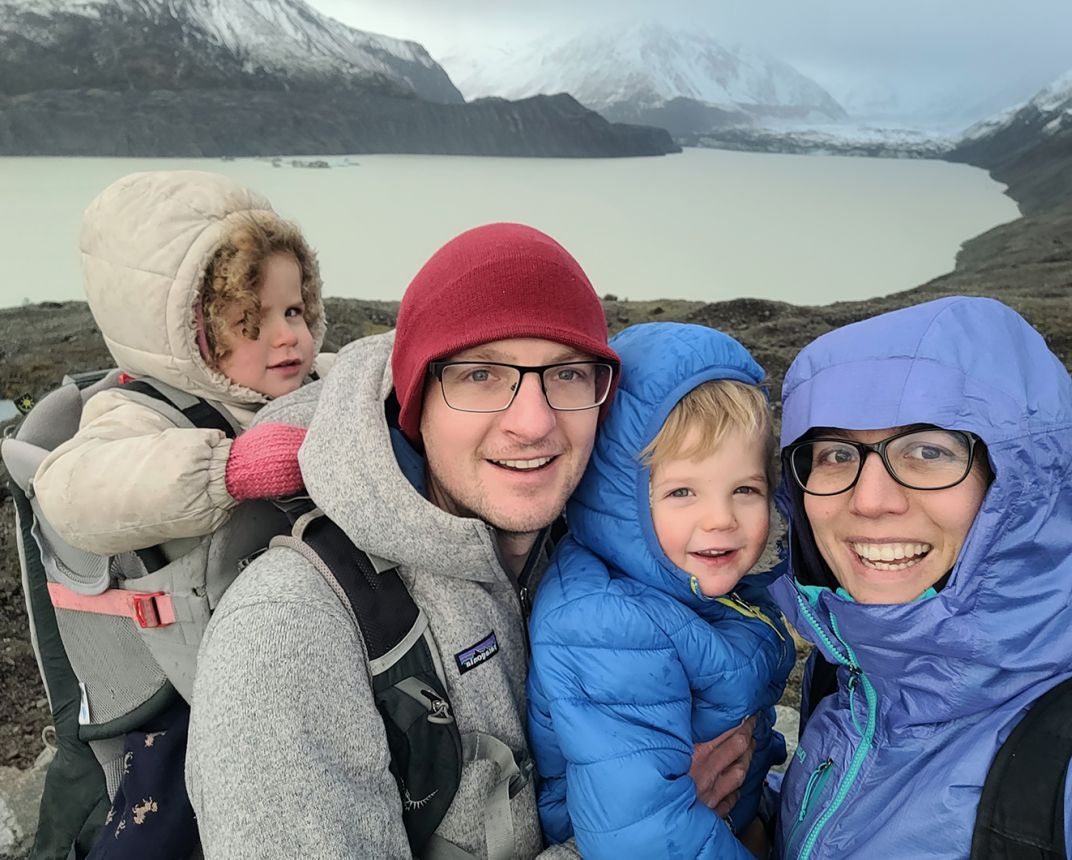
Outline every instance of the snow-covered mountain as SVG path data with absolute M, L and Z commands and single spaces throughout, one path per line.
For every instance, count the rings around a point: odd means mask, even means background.
M 1009 135 L 1025 137 L 1034 133 L 1042 137 L 1052 137 L 1072 130 L 1072 70 L 1069 70 L 1026 102 L 1011 107 L 970 127 L 964 134 L 963 143 L 981 142 Z
M 672 29 L 656 22 L 607 27 L 575 35 L 542 37 L 526 44 L 480 52 L 456 50 L 440 59 L 465 97 L 494 96 L 520 98 L 540 93 L 568 92 L 585 105 L 616 121 L 647 122 L 669 128 L 674 133 L 702 132 L 718 126 L 750 124 L 757 119 L 828 121 L 845 118 L 845 111 L 822 87 L 781 61 L 740 45 L 726 46 L 699 32 Z
M 1029 100 L 970 127 L 949 157 L 987 168 L 1000 181 L 1017 184 L 1025 212 L 1067 203 L 1072 149 L 1072 70 L 1069 70 Z
M 0 0 L 0 92 L 11 94 L 72 86 L 138 89 L 182 89 L 212 85 L 254 89 L 286 89 L 371 87 L 446 103 L 464 101 L 446 74 L 420 44 L 359 31 L 325 16 L 301 0 Z
M 665 130 L 614 125 L 566 95 L 513 102 L 495 99 L 468 105 L 442 69 L 419 44 L 354 30 L 318 13 L 303 0 L 0 0 L 0 155 L 186 156 L 320 155 L 388 152 L 570 157 L 655 155 L 678 150 Z

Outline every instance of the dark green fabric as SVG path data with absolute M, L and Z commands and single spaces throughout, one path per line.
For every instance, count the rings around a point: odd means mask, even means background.
M 78 717 L 80 702 L 80 690 L 63 645 L 47 589 L 47 581 L 30 528 L 33 514 L 28 501 L 19 487 L 12 482 L 11 491 L 16 509 L 26 559 L 27 599 L 38 645 L 44 681 L 52 707 L 58 750 L 46 776 L 41 804 L 37 836 L 29 860 L 66 860 L 73 845 L 79 858 L 86 855 L 102 827 L 109 805 L 103 771 L 88 745 L 78 738 Z
M 106 723 L 101 724 L 79 725 L 77 729 L 79 738 L 83 741 L 91 741 L 121 737 L 130 732 L 139 730 L 151 720 L 160 716 L 180 697 L 170 682 L 165 679 L 159 689 L 148 699 L 132 711 Z

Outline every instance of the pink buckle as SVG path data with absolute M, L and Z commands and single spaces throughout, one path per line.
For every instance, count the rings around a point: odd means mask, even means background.
M 131 601 L 131 605 L 135 622 L 143 629 L 161 626 L 159 613 L 155 605 L 156 600 L 165 596 L 163 593 L 139 593 L 134 595 Z
M 176 619 L 172 597 L 164 592 L 136 592 L 119 589 L 111 589 L 97 595 L 83 595 L 57 583 L 49 582 L 48 587 L 52 606 L 62 609 L 131 618 L 142 630 L 166 626 L 175 623 Z

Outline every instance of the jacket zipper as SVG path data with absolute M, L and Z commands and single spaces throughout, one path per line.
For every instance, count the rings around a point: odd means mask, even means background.
M 851 648 L 840 635 L 835 616 L 830 612 L 830 621 L 833 632 L 838 641 L 846 649 L 844 654 L 834 644 L 819 624 L 804 598 L 798 592 L 797 599 L 802 613 L 833 656 L 853 673 L 851 683 L 854 689 L 857 682 L 862 685 L 867 707 L 867 723 L 862 733 L 861 740 L 853 755 L 846 773 L 839 783 L 836 793 L 830 804 L 810 829 L 797 860 L 808 860 L 823 829 L 843 804 L 857 777 L 865 759 L 872 747 L 876 726 L 877 697 L 871 684 L 857 662 Z M 855 712 L 852 716 L 855 725 Z
M 523 632 L 526 651 L 526 656 L 531 654 L 531 640 L 528 625 L 531 612 L 531 602 L 529 584 L 533 571 L 544 549 L 547 537 L 550 532 L 550 527 L 545 527 L 537 537 L 524 566 L 516 581 L 516 590 L 520 613 L 520 619 Z
M 748 603 L 741 598 L 736 593 L 732 592 L 729 595 L 717 598 L 717 602 L 732 608 L 746 616 L 760 620 L 772 629 L 783 643 L 787 640 L 771 619 L 766 616 L 759 608 Z
M 832 773 L 833 759 L 828 757 L 811 773 L 806 784 L 799 813 L 793 824 L 786 842 L 785 855 L 790 856 L 796 840 L 802 831 L 811 810 L 812 802 L 820 797 Z

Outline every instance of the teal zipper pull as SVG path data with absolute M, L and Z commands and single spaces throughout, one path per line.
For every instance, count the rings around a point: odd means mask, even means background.
M 821 796 L 834 772 L 833 759 L 828 757 L 818 765 L 809 776 L 802 798 L 801 807 L 796 820 L 792 824 L 785 846 L 785 858 L 792 858 L 797 856 L 796 852 L 801 836 L 807 828 L 808 819 L 814 817 L 813 807 Z
M 798 816 L 800 822 L 804 821 L 810 806 L 812 792 L 823 776 L 833 764 L 833 760 L 827 757 L 810 776 L 805 788 L 804 794 L 802 799 L 801 810 Z
M 835 615 L 831 612 L 827 613 L 831 631 L 838 645 L 828 635 L 805 600 L 803 595 L 798 594 L 798 605 L 803 615 L 828 651 L 838 662 L 849 670 L 849 703 L 851 720 L 861 737 L 850 759 L 847 770 L 841 777 L 833 798 L 825 810 L 810 827 L 796 860 L 809 860 L 825 827 L 841 808 L 853 786 L 867 756 L 874 747 L 877 724 L 877 696 L 873 687 L 860 665 L 852 648 L 841 634 Z M 863 727 L 857 721 L 855 692 L 859 688 L 863 691 L 866 723 Z

